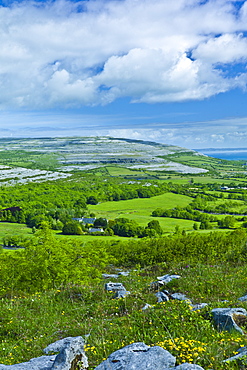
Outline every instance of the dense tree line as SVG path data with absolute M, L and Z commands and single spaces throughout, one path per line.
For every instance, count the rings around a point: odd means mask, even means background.
M 43 223 L 41 229 L 30 239 L 23 241 L 25 249 L 11 253 L 0 253 L 0 278 L 2 282 L 0 296 L 13 295 L 17 292 L 35 292 L 53 288 L 58 289 L 69 284 L 87 284 L 93 280 L 101 278 L 101 274 L 110 263 L 120 266 L 130 267 L 155 265 L 161 263 L 169 265 L 169 262 L 206 263 L 229 262 L 233 264 L 247 262 L 247 233 L 245 229 L 241 229 L 226 233 L 212 232 L 205 234 L 192 233 L 185 235 L 179 232 L 169 236 L 131 240 L 130 242 L 94 242 L 85 244 L 76 240 L 60 240 L 51 233 L 47 224 Z
M 166 209 L 158 208 L 153 211 L 151 215 L 154 217 L 165 217 L 183 219 L 193 220 L 201 223 L 200 225 L 200 229 L 211 229 L 212 227 L 211 222 L 217 222 L 219 228 L 229 228 L 233 227 L 236 220 L 232 215 L 237 215 L 240 211 L 236 210 L 233 210 L 233 207 L 242 207 L 243 205 L 238 202 L 230 200 L 219 204 L 215 204 L 215 200 L 214 196 L 205 194 L 197 195 L 189 205 L 185 207 L 175 207 L 172 209 Z M 223 219 L 218 220 L 217 214 L 226 214 L 227 216 Z M 247 215 L 247 209 L 241 212 Z M 195 231 L 197 228 L 196 224 L 194 224 Z M 222 197 L 220 194 L 219 196 L 221 199 Z
M 143 267 L 160 263 L 167 263 L 177 261 L 181 262 L 184 261 L 194 263 L 217 263 L 217 261 L 227 261 L 233 263 L 246 263 L 247 259 L 247 249 L 246 245 L 247 239 L 247 233 L 245 229 L 238 229 L 224 234 L 220 232 L 214 231 L 204 234 L 196 233 L 196 232 L 185 235 L 179 232 L 172 235 L 154 239 L 150 238 L 144 239 L 140 241 L 122 242 L 116 243 L 111 246 L 111 253 L 117 260 L 119 266 L 133 266 L 137 264 Z
M 206 222 L 206 221 L 210 222 L 214 222 L 218 220 L 214 215 L 209 215 L 205 213 L 203 213 L 197 210 L 195 210 L 190 207 L 183 208 L 176 207 L 168 210 L 164 210 L 160 208 L 157 209 L 152 212 L 152 216 L 155 217 L 167 217 L 172 218 L 185 219 L 192 220 L 200 222 Z

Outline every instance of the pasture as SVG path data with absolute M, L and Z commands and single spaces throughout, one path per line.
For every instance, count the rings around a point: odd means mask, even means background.
M 95 205 L 89 205 L 89 210 L 94 213 L 98 216 L 107 218 L 108 219 L 113 219 L 121 217 L 126 217 L 133 218 L 137 216 L 141 217 L 146 216 L 150 216 L 153 210 L 157 208 L 168 209 L 179 206 L 184 207 L 188 205 L 192 200 L 190 197 L 182 195 L 170 193 L 166 193 L 161 195 L 160 195 L 149 198 L 137 198 L 128 200 L 124 200 L 115 202 L 106 202 Z
M 32 234 L 32 230 L 29 228 L 24 224 L 12 223 L 4 222 L 0 222 L 0 240 L 4 237 L 8 235 L 15 236 L 20 236 L 29 237 L 34 234 Z

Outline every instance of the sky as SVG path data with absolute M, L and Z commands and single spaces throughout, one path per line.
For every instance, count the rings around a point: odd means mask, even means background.
M 39 1 L 5 0 L 0 2 L 0 137 L 98 136 L 103 135 L 153 141 L 190 148 L 247 148 L 247 1 L 229 0 L 92 0 L 75 1 L 59 0 Z

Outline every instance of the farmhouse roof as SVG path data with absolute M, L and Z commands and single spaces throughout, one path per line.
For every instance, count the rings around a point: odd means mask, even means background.
M 105 231 L 101 228 L 90 228 L 89 231 L 90 233 L 97 232 L 103 232 Z
M 89 218 L 83 217 L 81 218 L 73 218 L 73 220 L 81 222 L 85 224 L 93 224 L 96 219 L 97 218 Z

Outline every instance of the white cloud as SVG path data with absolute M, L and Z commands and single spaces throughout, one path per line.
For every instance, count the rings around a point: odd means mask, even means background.
M 214 64 L 219 63 L 223 63 L 246 62 L 247 58 L 247 39 L 241 34 L 225 34 L 219 37 L 210 39 L 204 43 L 199 44 L 197 48 L 194 50 L 193 55 L 194 58 L 202 60 L 206 63 Z
M 238 15 L 234 6 L 235 1 L 225 0 L 208 0 L 204 5 L 198 0 L 155 0 L 151 2 L 147 0 L 133 0 L 111 1 L 96 0 L 75 2 L 63 0 L 44 3 L 29 1 L 14 3 L 8 7 L 0 7 L 0 107 L 47 108 L 57 106 L 69 106 L 106 104 L 120 97 L 130 97 L 132 101 L 147 102 L 149 103 L 203 99 L 239 86 L 246 88 L 246 73 L 237 74 L 228 79 L 215 68 L 216 64 L 229 63 L 232 68 L 235 62 L 246 62 L 247 38 L 242 34 L 247 28 L 247 2 L 244 3 Z
M 25 112 L 2 112 L 0 116 L 0 136 L 3 137 L 46 137 L 73 136 L 106 136 L 127 138 L 153 141 L 171 145 L 177 145 L 187 148 L 206 148 L 210 147 L 218 148 L 222 147 L 237 148 L 241 148 L 246 147 L 247 137 L 247 117 L 198 122 L 170 123 L 152 122 L 139 124 L 138 117 L 133 117 L 126 115 L 119 116 L 111 115 L 106 116 L 102 115 L 71 115 L 65 112 L 24 113 Z

